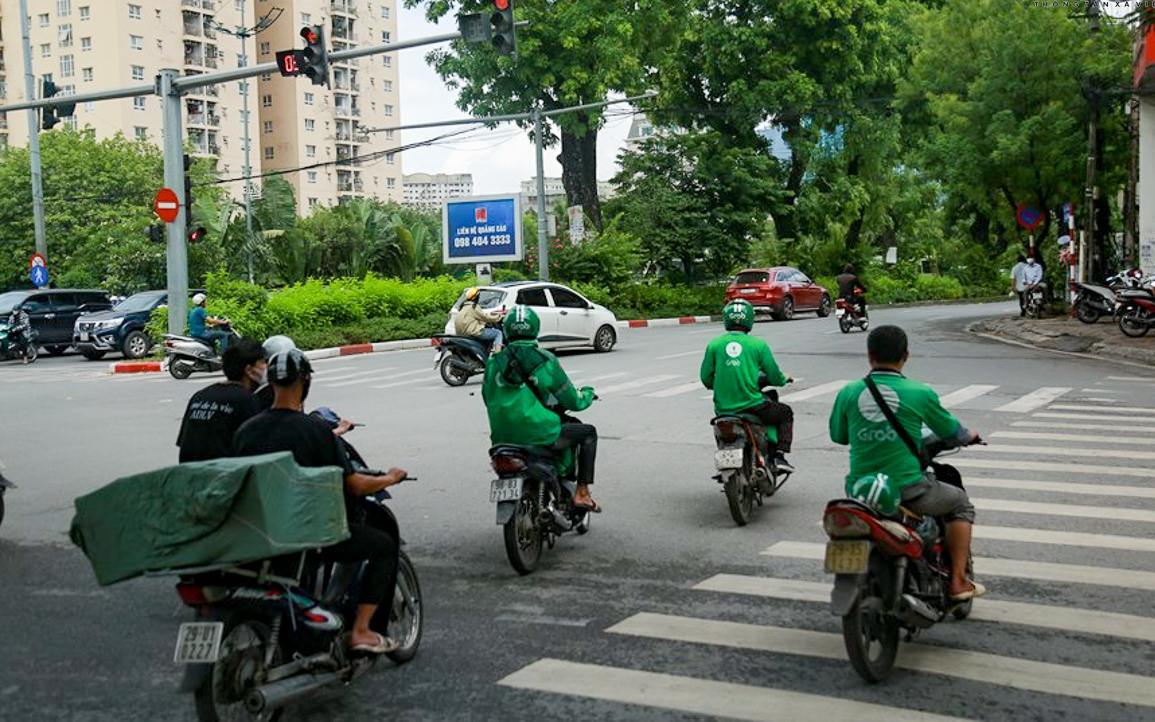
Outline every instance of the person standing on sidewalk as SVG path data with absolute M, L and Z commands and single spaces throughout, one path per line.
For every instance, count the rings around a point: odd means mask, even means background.
M 1012 281 L 1012 291 L 1017 294 L 1020 310 L 1020 317 L 1025 316 L 1025 289 L 1024 272 L 1027 264 L 1024 256 L 1019 253 L 1016 264 L 1012 267 L 1010 274 Z

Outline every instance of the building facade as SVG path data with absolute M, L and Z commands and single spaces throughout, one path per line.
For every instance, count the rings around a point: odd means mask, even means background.
M 473 196 L 473 180 L 471 174 L 438 174 L 416 173 L 403 176 L 403 203 L 407 206 L 425 211 L 440 210 L 444 201 L 456 198 Z

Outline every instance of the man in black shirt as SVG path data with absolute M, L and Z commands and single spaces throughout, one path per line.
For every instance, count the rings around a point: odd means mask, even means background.
M 839 295 L 855 306 L 856 310 L 865 319 L 867 315 L 864 294 L 865 286 L 855 272 L 853 265 L 847 264 L 844 268 L 844 272 L 835 278 L 839 288 Z
M 226 350 L 222 360 L 226 381 L 215 383 L 202 389 L 193 395 L 187 406 L 176 443 L 180 448 L 179 461 L 183 463 L 231 456 L 233 435 L 243 422 L 260 412 L 252 391 L 264 382 L 266 365 L 262 347 L 255 340 L 243 339 Z
M 273 355 L 268 361 L 268 378 L 274 390 L 274 405 L 245 422 L 236 432 L 233 447 L 236 456 L 245 456 L 291 450 L 297 463 L 304 467 L 338 466 L 344 470 L 344 491 L 350 534 L 350 539 L 323 550 L 324 558 L 333 561 L 367 561 L 349 644 L 351 650 L 377 654 L 387 653 L 397 648 L 396 642 L 370 628 L 379 605 L 393 598 L 399 548 L 398 540 L 390 533 L 367 524 L 362 513 L 363 497 L 401 482 L 407 475 L 404 470 L 394 468 L 382 476 L 355 473 L 339 440 L 323 421 L 305 414 L 300 410 L 308 393 L 312 372 L 310 363 L 298 349 L 293 349 Z M 376 621 L 383 632 L 388 613 Z

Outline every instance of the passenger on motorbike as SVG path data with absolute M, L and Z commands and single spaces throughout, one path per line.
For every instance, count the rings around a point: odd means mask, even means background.
M 31 344 L 31 324 L 28 315 L 24 309 L 17 307 L 12 310 L 7 321 L 9 337 L 20 349 L 23 364 L 27 364 L 29 360 L 29 351 Z
M 473 287 L 466 290 L 465 299 L 455 318 L 455 331 L 457 335 L 472 337 L 478 339 L 488 351 L 499 351 L 502 346 L 502 330 L 491 325 L 500 322 L 503 314 L 498 311 L 488 311 L 479 307 L 480 289 Z
M 260 411 L 254 393 L 255 388 L 265 383 L 267 367 L 263 348 L 253 339 L 242 339 L 225 351 L 222 361 L 226 380 L 203 388 L 192 396 L 186 408 L 176 443 L 180 449 L 179 459 L 181 463 L 206 460 L 230 456 L 234 434 L 241 425 Z
M 577 454 L 577 484 L 573 504 L 599 513 L 600 508 L 590 495 L 589 486 L 594 483 L 597 437 L 596 428 L 592 425 L 565 420 L 565 411 L 580 411 L 589 407 L 594 399 L 594 390 L 588 386 L 576 390 L 554 354 L 540 348 L 536 342 L 541 322 L 529 306 L 517 305 L 505 317 L 503 324 L 507 345 L 487 361 L 482 393 L 486 405 L 493 445 L 539 446 L 558 451 L 574 446 Z
M 300 410 L 309 390 L 312 374 L 311 364 L 298 349 L 275 354 L 269 361 L 268 374 L 275 396 L 273 407 L 248 420 L 235 433 L 233 449 L 237 456 L 265 454 L 280 451 L 291 451 L 297 463 L 304 467 L 338 466 L 344 470 L 344 491 L 350 538 L 323 551 L 322 556 L 327 560 L 345 562 L 367 560 L 354 622 L 348 642 L 350 650 L 382 655 L 397 649 L 398 643 L 386 636 L 387 613 L 375 621 L 381 633 L 370 628 L 379 606 L 393 599 L 400 541 L 393 535 L 366 522 L 362 498 L 404 481 L 407 475 L 404 470 L 393 468 L 383 475 L 370 475 L 354 471 L 343 447 L 323 421 L 306 415 Z
M 878 493 L 899 497 L 906 508 L 919 514 L 946 518 L 946 540 L 951 562 L 951 577 L 947 592 L 953 601 L 962 601 L 986 593 L 984 586 L 968 578 L 967 570 L 975 511 L 964 489 L 937 480 L 922 458 L 916 456 L 890 423 L 863 379 L 848 383 L 837 396 L 829 421 L 830 438 L 836 443 L 850 446 L 850 469 L 846 479 L 847 490 L 863 477 L 882 478 L 886 487 Z M 886 325 L 870 331 L 867 344 L 871 371 L 869 375 L 899 423 L 912 440 L 919 439 L 924 424 L 949 447 L 979 442 L 979 434 L 966 428 L 942 406 L 937 395 L 929 386 L 906 378 L 902 372 L 909 357 L 907 336 L 900 327 Z
M 193 296 L 193 307 L 190 311 L 188 323 L 190 336 L 206 342 L 216 352 L 223 354 L 228 347 L 229 335 L 226 331 L 215 328 L 207 328 L 211 326 L 217 326 L 227 324 L 227 320 L 208 316 L 206 307 L 207 297 L 202 292 Z M 216 339 L 220 339 L 220 346 L 218 350 L 216 343 Z
M 700 378 L 704 386 L 713 391 L 715 415 L 746 413 L 758 417 L 765 426 L 777 428 L 778 443 L 773 455 L 775 466 L 784 472 L 793 472 L 794 468 L 787 462 L 785 454 L 790 452 L 792 441 L 793 411 L 788 405 L 764 396 L 760 388 L 760 375 L 764 373 L 771 385 L 783 386 L 793 380 L 780 370 L 766 341 L 748 334 L 754 326 L 755 313 L 751 303 L 738 299 L 727 304 L 723 310 L 723 320 L 726 333 L 709 341 L 700 370 Z
M 844 268 L 843 273 L 837 276 L 835 280 L 839 289 L 839 295 L 854 307 L 857 313 L 865 319 L 867 315 L 864 294 L 866 290 L 865 286 L 857 275 L 852 264 L 847 264 Z

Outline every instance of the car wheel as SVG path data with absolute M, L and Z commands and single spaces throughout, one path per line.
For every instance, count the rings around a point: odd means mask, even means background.
M 823 318 L 829 316 L 831 309 L 831 301 L 829 296 L 824 294 L 822 297 L 820 304 L 817 310 L 817 316 Z
M 106 351 L 95 349 L 87 349 L 81 352 L 87 360 L 94 361 L 99 360 L 105 356 Z
M 126 337 L 122 345 L 122 351 L 125 358 L 132 359 L 136 359 L 143 358 L 148 352 L 151 346 L 148 336 L 139 330 L 130 332 Z
M 45 350 L 52 356 L 60 356 L 64 354 L 70 346 L 67 345 L 53 345 L 49 346 L 44 346 Z
M 781 310 L 774 315 L 775 320 L 791 320 L 794 316 L 794 300 L 788 296 L 784 298 Z
M 602 353 L 610 351 L 616 343 L 616 332 L 610 325 L 604 325 L 600 327 L 595 335 L 593 345 L 595 350 Z

